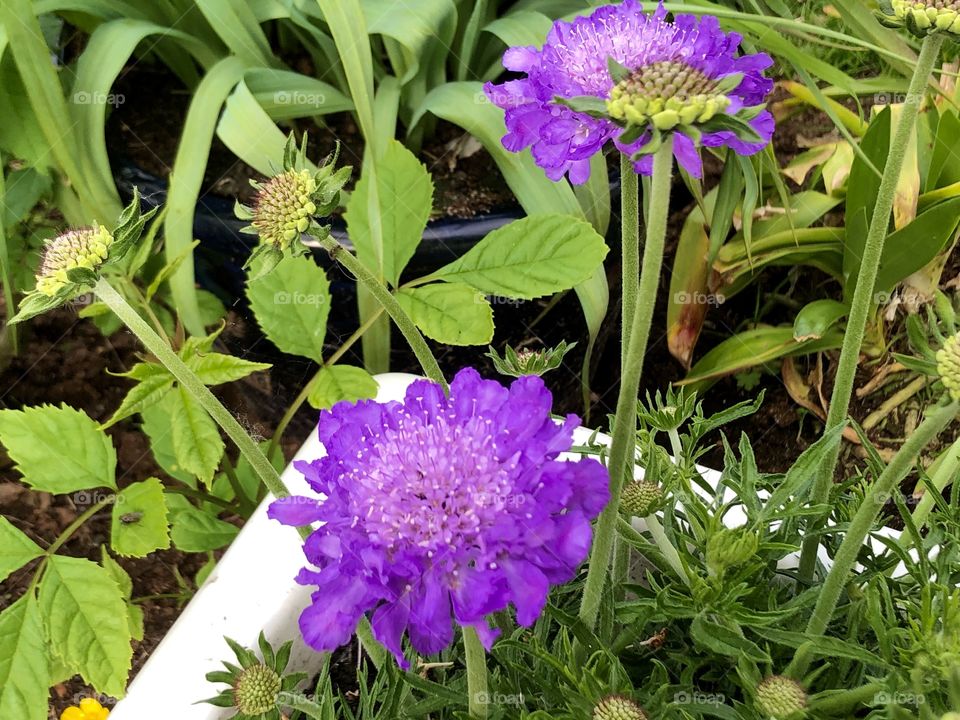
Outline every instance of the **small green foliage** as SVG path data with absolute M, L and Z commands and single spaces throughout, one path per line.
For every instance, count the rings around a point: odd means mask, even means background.
M 518 351 L 507 345 L 502 358 L 493 347 L 489 345 L 488 352 L 484 354 L 490 358 L 497 372 L 503 375 L 511 377 L 520 377 L 526 375 L 542 376 L 548 372 L 560 367 L 565 356 L 578 344 L 562 342 L 557 346 L 540 350 L 522 349 Z

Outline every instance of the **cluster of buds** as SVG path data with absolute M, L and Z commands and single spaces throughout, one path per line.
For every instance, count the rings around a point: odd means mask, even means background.
M 643 480 L 635 480 L 627 483 L 623 486 L 620 501 L 620 510 L 629 517 L 646 517 L 659 510 L 663 503 L 664 493 L 659 484 Z
M 322 240 L 329 236 L 329 226 L 320 225 L 316 218 L 328 216 L 340 203 L 340 193 L 350 177 L 353 168 L 346 167 L 335 169 L 340 147 L 318 168 L 314 169 L 306 156 L 306 135 L 301 146 L 297 147 L 291 134 L 284 151 L 283 170 L 264 183 L 250 181 L 257 193 L 252 206 L 248 207 L 238 202 L 235 207 L 236 216 L 251 223 L 241 231 L 258 236 L 260 243 L 246 263 L 247 268 L 257 259 L 262 263 L 254 277 L 260 277 L 274 268 L 286 254 L 297 255 L 305 254 L 308 250 L 301 240 L 304 235 L 312 235 Z
M 535 375 L 540 376 L 559 367 L 562 363 L 564 356 L 576 346 L 576 342 L 568 344 L 563 340 L 557 347 L 535 351 L 524 349 L 518 351 L 509 346 L 505 348 L 502 358 L 493 347 L 489 346 L 486 356 L 490 358 L 497 372 L 503 375 L 511 377 L 520 377 L 528 375 Z
M 717 575 L 722 575 L 726 570 L 735 568 L 743 564 L 756 554 L 759 546 L 759 540 L 757 534 L 745 528 L 723 528 L 708 537 L 706 545 L 706 559 L 708 570 Z
M 960 402 L 960 335 L 955 335 L 946 339 L 936 354 L 937 372 L 943 384 L 954 401 Z
M 627 697 L 620 695 L 611 695 L 602 699 L 594 708 L 592 716 L 593 720 L 647 720 L 648 716 L 639 705 Z
M 803 686 L 789 677 L 778 675 L 772 675 L 761 681 L 756 688 L 756 707 L 764 717 L 774 720 L 785 720 L 803 717 L 807 706 L 807 694 Z
M 912 34 L 922 37 L 935 32 L 942 32 L 960 36 L 960 3 L 956 0 L 880 0 L 881 13 L 879 17 L 884 24 L 894 27 L 906 27 Z

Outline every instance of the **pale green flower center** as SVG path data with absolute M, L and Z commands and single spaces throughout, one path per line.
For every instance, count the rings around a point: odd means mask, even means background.
M 797 716 L 805 710 L 807 702 L 806 693 L 803 687 L 793 679 L 783 676 L 776 675 L 765 678 L 757 685 L 757 706 L 761 713 L 770 718 L 781 720 Z
M 285 249 L 294 240 L 309 228 L 312 216 L 317 212 L 313 197 L 317 189 L 316 182 L 308 170 L 295 171 L 291 170 L 276 176 L 260 188 L 254 209 L 252 224 L 259 234 L 261 242 Z
M 612 118 L 636 125 L 651 123 L 660 130 L 668 130 L 680 124 L 688 125 L 707 121 L 729 106 L 730 99 L 717 90 L 717 81 L 708 77 L 701 71 L 676 61 L 662 61 L 639 68 L 612 89 L 610 98 L 607 102 L 607 110 Z
M 113 242 L 113 237 L 104 226 L 71 230 L 47 242 L 44 248 L 42 261 L 37 276 L 37 291 L 48 296 L 53 296 L 69 283 L 68 272 L 75 269 L 82 268 L 93 270 L 99 267 L 107 259 L 109 248 Z
M 936 357 L 938 374 L 953 400 L 960 401 L 960 335 L 955 335 L 945 341 L 944 345 L 937 353 Z
M 278 696 L 282 688 L 282 682 L 280 676 L 270 668 L 264 665 L 255 665 L 242 671 L 234 688 L 235 696 L 235 706 L 242 714 L 254 716 L 267 712 L 276 707 Z
M 593 720 L 647 720 L 647 716 L 639 706 L 628 698 L 621 696 L 614 695 L 605 698 L 596 705 L 593 712 Z
M 960 35 L 960 0 L 936 0 L 923 2 L 914 0 L 890 0 L 894 16 L 901 21 L 908 22 L 913 27 L 922 32 L 944 31 Z

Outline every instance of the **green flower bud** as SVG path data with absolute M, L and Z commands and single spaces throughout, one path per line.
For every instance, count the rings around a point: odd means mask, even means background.
M 270 179 L 266 184 L 258 186 L 258 192 L 252 212 L 251 226 L 257 231 L 262 243 L 283 250 L 309 228 L 312 219 L 317 210 L 314 195 L 317 190 L 317 184 L 312 174 L 306 170 L 288 170 Z
M 960 333 L 947 339 L 936 355 L 937 371 L 944 385 L 954 401 L 960 401 Z
M 756 707 L 765 716 L 779 720 L 803 716 L 807 703 L 807 694 L 803 687 L 793 679 L 778 675 L 774 675 L 766 678 L 759 683 L 756 689 Z
M 943 32 L 960 36 L 960 0 L 881 0 L 881 19 L 885 24 L 896 27 L 905 27 L 912 33 L 920 37 L 936 32 Z
M 528 375 L 535 375 L 540 376 L 559 367 L 565 355 L 576 346 L 575 342 L 568 345 L 564 340 L 558 346 L 535 351 L 527 349 L 517 351 L 507 345 L 502 358 L 491 345 L 486 356 L 492 360 L 494 366 L 498 373 L 512 377 L 520 377 Z
M 658 484 L 642 480 L 637 480 L 625 484 L 622 490 L 620 501 L 620 510 L 627 516 L 645 517 L 657 511 L 660 507 L 664 494 L 662 489 Z
M 647 720 L 648 716 L 636 703 L 626 697 L 618 695 L 611 695 L 601 700 L 595 707 L 593 711 L 593 720 Z
M 68 276 L 70 271 L 80 269 L 97 270 L 107 259 L 109 249 L 114 240 L 110 232 L 102 226 L 71 230 L 62 234 L 47 242 L 44 248 L 40 268 L 37 274 L 37 292 L 52 297 L 71 282 Z
M 612 118 L 632 125 L 652 125 L 663 132 L 680 125 L 706 121 L 730 105 L 730 99 L 719 90 L 719 82 L 709 78 L 701 71 L 678 61 L 663 61 L 639 68 L 615 85 L 606 104 L 607 111 Z
M 706 559 L 708 568 L 715 573 L 722 574 L 725 570 L 742 564 L 751 558 L 757 551 L 759 542 L 757 535 L 743 528 L 723 529 L 715 533 L 708 538 L 706 548 Z
M 234 687 L 234 705 L 243 715 L 256 716 L 276 708 L 282 687 L 282 680 L 279 674 L 265 665 L 259 664 L 241 671 Z

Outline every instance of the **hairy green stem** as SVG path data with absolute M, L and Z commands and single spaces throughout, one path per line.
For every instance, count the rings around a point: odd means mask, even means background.
M 918 111 L 943 40 L 943 33 L 933 33 L 925 38 L 910 82 L 905 104 L 890 145 L 864 247 L 855 289 L 851 303 L 824 432 L 828 432 L 846 422 L 860 353 L 871 308 L 875 305 L 874 291 L 900 172 L 910 137 L 913 132 Z M 816 566 L 819 537 L 816 531 L 825 521 L 821 518 L 811 522 L 803 543 L 798 572 L 799 583 L 806 585 L 812 580 Z M 815 480 L 810 499 L 812 504 L 827 504 L 841 448 L 839 443 L 824 459 Z
M 468 708 L 471 718 L 482 720 L 487 718 L 489 697 L 488 690 L 488 681 L 486 661 L 486 653 L 475 628 L 468 626 L 463 626 L 463 639 L 467 672 L 468 702 Z
M 931 482 L 937 493 L 941 493 L 957 476 L 957 470 L 960 465 L 960 439 L 957 439 L 942 457 L 941 465 L 936 470 L 931 478 Z M 935 503 L 935 494 L 928 489 L 918 503 L 912 514 L 912 521 L 918 531 L 922 530 Z
M 623 365 L 608 464 L 610 479 L 610 499 L 597 524 L 579 615 L 580 619 L 591 629 L 595 626 L 610 562 L 618 517 L 620 496 L 624 480 L 636 458 L 636 406 L 643 365 L 662 266 L 673 167 L 672 136 L 668 135 L 654 157 L 648 217 L 637 304 L 631 323 L 629 346 L 622 349 L 627 361 Z
M 177 380 L 183 388 L 195 398 L 234 443 L 267 488 L 275 497 L 280 498 L 290 495 L 276 470 L 267 459 L 258 446 L 234 417 L 171 348 L 105 279 L 101 278 L 94 287 L 94 292 Z
M 329 252 L 332 259 L 348 270 L 370 293 L 385 310 L 404 336 L 419 362 L 427 378 L 438 383 L 447 391 L 448 387 L 437 362 L 423 336 L 392 294 L 351 252 L 344 247 L 331 235 L 324 239 L 317 238 L 323 248 Z
M 45 551 L 46 556 L 52 556 L 71 538 L 74 533 L 92 517 L 104 508 L 113 504 L 115 496 L 111 496 L 90 507 L 76 518 L 73 522 L 68 525 Z
M 888 465 L 869 489 L 848 527 L 843 540 L 833 560 L 833 564 L 823 583 L 816 603 L 806 629 L 806 635 L 819 636 L 825 632 L 860 552 L 890 494 L 912 468 L 919 454 L 956 416 L 960 408 L 960 402 L 952 401 L 947 404 L 937 406 L 930 411 L 922 422 L 904 443 Z M 796 654 L 788 671 L 795 679 L 804 676 L 810 664 L 810 651 L 801 649 Z

